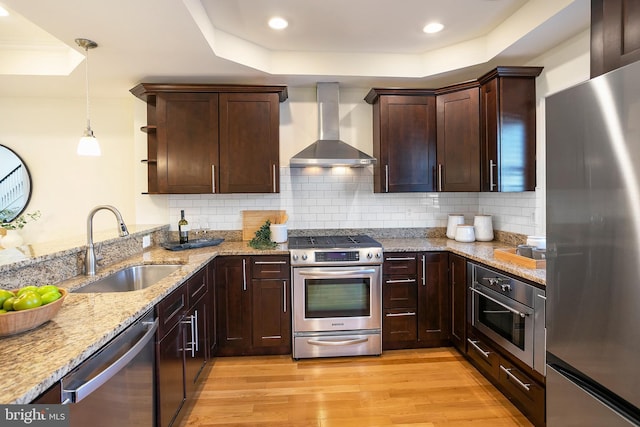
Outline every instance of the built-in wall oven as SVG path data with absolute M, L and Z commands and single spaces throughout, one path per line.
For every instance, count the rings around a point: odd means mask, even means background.
M 293 332 L 293 355 L 294 359 L 305 358 L 365 355 L 380 355 L 382 350 L 381 279 L 382 249 L 379 243 L 367 236 L 324 236 L 320 237 L 289 237 L 292 270 Z
M 545 329 L 545 291 L 536 287 L 493 270 L 473 263 L 468 263 L 468 274 L 470 282 L 469 290 L 470 294 L 469 315 L 473 327 L 492 340 L 502 348 L 544 376 L 545 370 L 546 334 Z M 473 339 L 468 344 L 474 345 Z

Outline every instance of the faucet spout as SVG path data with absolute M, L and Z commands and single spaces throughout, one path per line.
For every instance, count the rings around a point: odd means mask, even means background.
M 93 218 L 96 213 L 101 210 L 109 210 L 115 215 L 118 222 L 118 228 L 120 237 L 126 237 L 129 233 L 121 214 L 116 208 L 110 205 L 100 205 L 93 208 L 89 213 L 87 220 L 87 245 L 84 262 L 85 272 L 86 275 L 92 276 L 96 274 L 97 257 L 96 257 L 93 240 Z

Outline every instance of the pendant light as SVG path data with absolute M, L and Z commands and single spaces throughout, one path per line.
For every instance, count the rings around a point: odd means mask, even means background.
M 99 143 L 92 130 L 90 124 L 90 114 L 89 91 L 89 57 L 88 50 L 98 47 L 97 43 L 91 40 L 83 38 L 78 38 L 74 40 L 79 46 L 85 49 L 85 73 L 86 95 L 86 106 L 87 126 L 82 137 L 80 139 L 77 149 L 77 154 L 81 156 L 101 156 L 101 151 Z

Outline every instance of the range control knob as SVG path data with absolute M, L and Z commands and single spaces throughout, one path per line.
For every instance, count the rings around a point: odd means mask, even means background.
M 308 258 L 306 254 L 303 254 L 302 256 L 302 260 L 307 260 L 307 258 Z
M 368 259 L 372 259 L 373 257 L 373 255 L 370 251 L 368 254 L 367 252 L 367 257 Z
M 296 261 L 298 260 L 298 255 L 296 254 L 295 253 L 292 257 L 293 260 Z
M 380 259 L 381 258 L 381 254 L 380 252 L 376 252 L 376 255 L 375 255 L 377 259 Z

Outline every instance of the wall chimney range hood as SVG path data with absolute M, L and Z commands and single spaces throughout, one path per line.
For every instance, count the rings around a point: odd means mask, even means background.
M 339 139 L 339 86 L 337 82 L 317 83 L 317 96 L 320 134 L 319 139 L 298 153 L 290 159 L 290 167 L 305 167 L 309 166 L 326 167 L 342 166 L 347 167 L 365 167 L 376 163 L 376 159 Z

